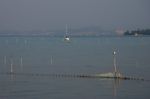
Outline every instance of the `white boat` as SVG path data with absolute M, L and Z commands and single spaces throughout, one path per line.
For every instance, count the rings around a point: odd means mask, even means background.
M 65 41 L 70 41 L 70 38 L 67 36 L 65 36 L 64 40 L 65 38 Z

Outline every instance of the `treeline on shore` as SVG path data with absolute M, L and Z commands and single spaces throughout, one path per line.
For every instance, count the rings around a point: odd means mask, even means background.
M 137 29 L 139 30 L 134 30 L 130 31 L 128 30 L 123 34 L 126 35 L 136 35 L 134 36 L 143 35 L 150 35 L 150 29 Z

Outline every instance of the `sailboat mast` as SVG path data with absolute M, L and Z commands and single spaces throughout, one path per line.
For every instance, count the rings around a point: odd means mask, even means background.
M 66 23 L 66 32 L 64 40 L 66 41 L 70 41 L 70 39 L 68 33 L 68 25 Z
M 68 25 L 66 23 L 66 36 L 68 33 Z

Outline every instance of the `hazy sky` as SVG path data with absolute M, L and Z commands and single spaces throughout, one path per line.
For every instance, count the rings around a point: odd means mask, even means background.
M 73 28 L 77 28 L 91 26 L 99 26 L 105 29 L 109 29 L 122 28 L 127 29 L 146 28 L 150 28 L 150 0 L 0 0 L 0 31 L 7 30 L 19 30 L 23 31 L 34 30 L 44 30 L 57 29 L 61 29 L 65 28 L 65 25 L 68 24 Z

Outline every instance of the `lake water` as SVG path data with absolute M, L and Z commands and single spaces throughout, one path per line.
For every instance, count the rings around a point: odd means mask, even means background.
M 13 72 L 22 73 L 29 74 L 27 73 L 40 74 L 93 74 L 109 72 L 113 72 L 113 51 L 115 50 L 117 53 L 117 67 L 120 72 L 124 75 L 138 77 L 142 77 L 145 79 L 150 80 L 150 37 L 77 37 L 71 38 L 71 42 L 64 42 L 62 37 L 58 37 L 0 37 L 0 73 Z M 0 74 L 0 99 L 150 99 L 150 81 L 124 80 L 117 80 L 111 79 L 71 78 L 56 77 L 42 76 L 20 75 L 16 75 Z

